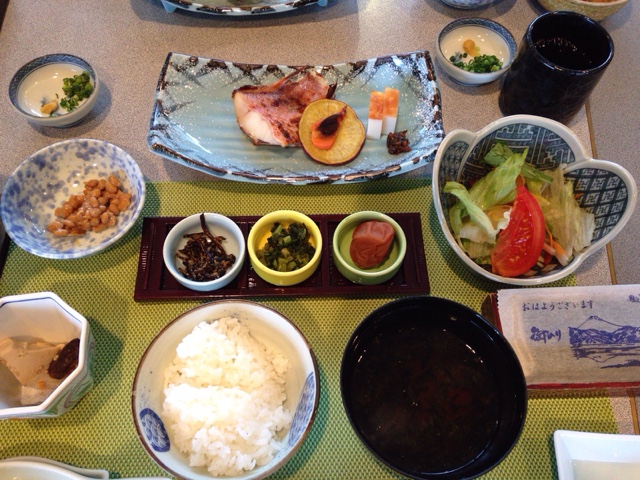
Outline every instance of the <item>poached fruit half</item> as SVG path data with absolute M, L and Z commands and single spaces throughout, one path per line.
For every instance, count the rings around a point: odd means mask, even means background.
M 343 102 L 332 99 L 320 99 L 309 104 L 305 109 L 299 123 L 299 136 L 302 147 L 308 156 L 319 163 L 330 165 L 339 165 L 347 163 L 353 160 L 361 150 L 365 140 L 365 127 L 353 109 Z M 335 124 L 335 131 L 325 133 L 335 136 L 332 143 L 328 142 L 318 143 L 317 138 L 318 130 L 324 122 Z M 339 119 L 329 118 L 335 115 L 340 117 Z M 330 148 L 326 148 L 327 144 L 331 144 Z M 345 115 L 340 115 L 342 111 Z

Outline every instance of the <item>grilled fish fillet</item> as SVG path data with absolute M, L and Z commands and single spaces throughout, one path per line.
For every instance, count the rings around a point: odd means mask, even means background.
M 243 86 L 233 91 L 232 96 L 236 118 L 240 127 L 245 134 L 250 137 L 255 145 L 279 145 L 283 147 L 291 147 L 300 146 L 300 141 L 298 133 L 298 125 L 303 112 L 307 105 L 315 100 L 332 97 L 335 90 L 335 85 L 329 85 L 324 76 L 308 68 L 295 71 L 272 84 L 264 85 L 249 85 Z

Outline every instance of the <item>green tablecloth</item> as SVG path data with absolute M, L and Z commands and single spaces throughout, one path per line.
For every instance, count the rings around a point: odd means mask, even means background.
M 42 456 L 84 467 L 108 469 L 113 479 L 128 476 L 162 475 L 163 471 L 146 454 L 136 435 L 132 420 L 130 404 L 131 384 L 138 361 L 153 336 L 175 316 L 200 302 L 190 301 L 159 301 L 135 303 L 133 297 L 142 223 L 141 219 L 119 243 L 104 252 L 85 259 L 69 260 L 49 260 L 26 253 L 12 243 L 0 282 L 0 296 L 48 290 L 56 293 L 89 320 L 97 343 L 96 384 L 75 409 L 58 418 L 0 421 L 0 458 L 28 455 Z M 308 214 L 347 213 L 365 209 L 386 212 L 420 212 L 432 295 L 453 299 L 478 311 L 486 295 L 503 287 L 473 275 L 447 245 L 438 223 L 432 200 L 430 179 L 406 176 L 352 185 L 279 186 L 231 182 L 168 182 L 147 184 L 147 196 L 143 216 L 184 216 L 202 211 L 213 211 L 228 215 L 256 215 L 279 209 L 294 209 Z M 298 325 L 313 346 L 319 361 L 321 392 L 319 410 L 310 435 L 299 451 L 273 478 L 336 479 L 369 479 L 398 478 L 396 474 L 373 458 L 352 431 L 342 407 L 339 385 L 339 368 L 344 346 L 356 326 L 370 311 L 395 297 L 319 297 L 254 299 L 282 312 Z M 508 457 L 484 477 L 491 479 L 544 479 L 557 478 L 552 435 L 557 428 L 616 433 L 617 427 L 607 395 L 549 395 L 531 398 L 525 428 L 519 441 Z M 554 285 L 575 285 L 574 276 Z

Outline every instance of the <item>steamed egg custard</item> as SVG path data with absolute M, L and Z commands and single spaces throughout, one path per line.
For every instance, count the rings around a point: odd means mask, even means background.
M 32 115 L 45 117 L 50 115 L 54 111 L 46 113 L 41 110 L 44 104 L 56 99 L 64 99 L 66 95 L 63 89 L 64 79 L 82 75 L 84 70 L 81 66 L 70 63 L 51 63 L 43 66 L 35 70 L 26 77 L 20 85 L 18 92 L 18 101 L 22 109 L 26 112 Z M 54 110 L 57 115 L 63 114 L 67 113 L 67 109 L 61 107 Z
M 465 25 L 451 31 L 441 39 L 440 48 L 444 57 L 449 60 L 452 57 L 459 57 L 463 54 L 468 55 L 462 60 L 468 63 L 472 58 L 478 55 L 495 55 L 503 65 L 508 64 L 511 58 L 507 42 L 497 33 L 489 29 L 473 25 Z

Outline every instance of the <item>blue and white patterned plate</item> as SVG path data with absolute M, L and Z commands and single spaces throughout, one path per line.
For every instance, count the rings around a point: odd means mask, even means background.
M 45 147 L 24 160 L 9 178 L 4 186 L 0 208 L 3 224 L 10 238 L 23 249 L 38 256 L 56 259 L 80 258 L 99 252 L 122 238 L 139 217 L 145 199 L 145 185 L 142 173 L 133 158 L 119 147 L 103 141 L 88 139 L 70 139 Z M 85 181 L 95 178 L 106 178 L 113 174 L 119 178 L 123 192 L 132 194 L 131 203 L 117 218 L 117 224 L 100 232 L 91 232 L 81 237 L 55 237 L 46 230 L 46 226 L 55 219 L 54 211 L 73 194 L 82 193 Z
M 409 153 L 394 156 L 388 153 L 384 137 L 376 141 L 368 140 L 355 160 L 345 165 L 329 166 L 313 161 L 299 148 L 284 148 L 277 146 L 254 146 L 249 138 L 238 128 L 232 101 L 232 90 L 248 84 L 259 85 L 274 82 L 297 68 L 290 66 L 241 64 L 173 53 L 168 55 L 160 76 L 147 141 L 152 151 L 172 161 L 224 179 L 262 183 L 308 184 L 313 183 L 350 183 L 401 174 L 431 163 L 444 136 L 439 92 L 429 52 L 422 51 L 335 65 L 314 67 L 324 75 L 328 82 L 337 84 L 335 97 L 352 106 L 362 121 L 367 122 L 370 90 L 382 90 L 387 86 L 400 89 L 399 115 L 396 130 L 406 130 L 412 149 Z
M 477 9 L 485 7 L 489 5 L 498 1 L 499 0 L 442 0 L 442 2 L 451 7 L 462 9 Z
M 433 197 L 440 224 L 450 245 L 459 257 L 475 272 L 492 280 L 515 285 L 536 285 L 558 280 L 575 271 L 586 258 L 610 242 L 630 219 L 637 201 L 637 185 L 629 172 L 618 164 L 608 161 L 591 159 L 573 132 L 561 123 L 541 117 L 526 115 L 514 115 L 497 120 L 478 132 L 463 130 L 454 130 L 447 135 L 437 154 L 433 171 Z M 448 220 L 448 210 L 456 201 L 455 197 L 442 191 L 447 181 L 456 181 L 468 186 L 488 173 L 490 167 L 482 161 L 486 154 L 499 140 L 515 151 L 522 151 L 524 147 L 529 147 L 526 161 L 541 170 L 553 169 L 559 166 L 565 167 L 565 178 L 573 180 L 574 191 L 581 207 L 594 214 L 596 226 L 591 245 L 576 255 L 571 263 L 564 267 L 559 266 L 551 271 L 544 270 L 516 278 L 506 278 L 486 270 L 470 259 L 457 243 L 451 232 Z
M 202 0 L 198 1 L 182 0 L 161 0 L 164 7 L 167 12 L 172 13 L 178 8 L 205 14 L 234 16 L 268 14 L 288 12 L 302 7 L 316 4 L 323 7 L 327 5 L 328 0 Z

